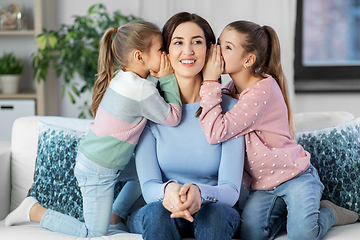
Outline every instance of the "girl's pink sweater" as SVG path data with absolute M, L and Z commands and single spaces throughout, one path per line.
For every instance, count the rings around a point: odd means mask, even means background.
M 240 93 L 238 102 L 231 110 L 223 114 L 220 104 L 221 100 L 221 84 L 214 82 L 205 82 L 202 86 L 200 92 L 202 99 L 200 104 L 203 109 L 200 118 L 200 123 L 203 130 L 209 143 L 213 144 L 226 141 L 241 135 L 245 135 L 246 149 L 247 156 L 244 167 L 244 186 L 252 190 L 272 190 L 282 183 L 287 181 L 296 177 L 306 170 L 310 164 L 310 154 L 306 151 L 294 140 L 292 140 L 289 131 L 287 109 L 282 93 L 276 81 L 270 75 L 268 77 L 254 84 Z M 235 93 L 235 87 L 232 81 L 225 87 Z

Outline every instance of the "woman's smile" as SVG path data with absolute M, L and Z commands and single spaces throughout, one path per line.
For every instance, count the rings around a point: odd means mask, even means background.
M 188 58 L 186 59 L 181 59 L 180 61 L 182 65 L 186 67 L 190 67 L 194 66 L 194 65 L 196 61 L 196 59 L 192 59 Z

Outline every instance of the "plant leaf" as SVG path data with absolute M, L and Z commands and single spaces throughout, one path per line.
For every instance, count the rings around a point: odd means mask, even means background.
M 56 44 L 57 44 L 58 40 L 54 34 L 50 34 L 48 39 L 50 47 L 53 48 L 55 48 Z
M 62 85 L 62 98 L 61 96 L 62 100 L 65 95 L 66 87 L 66 85 Z
M 41 35 L 40 35 L 37 37 L 35 42 L 38 44 L 40 44 L 39 48 L 40 50 L 44 50 L 46 47 L 47 41 L 46 36 L 47 35 L 43 34 Z
M 76 102 L 74 97 L 71 93 L 67 94 L 69 95 L 70 99 L 73 104 Z
M 72 89 L 74 93 L 78 96 L 80 96 L 79 92 L 77 88 L 73 86 Z

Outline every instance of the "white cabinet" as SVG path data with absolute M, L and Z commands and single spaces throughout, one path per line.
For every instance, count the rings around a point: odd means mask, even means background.
M 20 99 L 6 100 L 0 99 L 0 140 L 10 140 L 11 138 L 12 127 L 13 123 L 16 119 L 20 117 L 31 116 L 35 115 L 36 110 L 35 101 L 34 99 Z

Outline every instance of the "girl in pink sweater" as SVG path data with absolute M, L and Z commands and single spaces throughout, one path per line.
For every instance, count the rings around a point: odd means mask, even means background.
M 320 201 L 324 187 L 320 180 L 316 170 L 310 163 L 310 154 L 301 147 L 294 139 L 295 128 L 289 100 L 286 80 L 282 70 L 280 58 L 280 45 L 276 32 L 269 26 L 260 26 L 254 23 L 245 21 L 236 21 L 226 26 L 218 40 L 218 44 L 211 47 L 208 61 L 203 71 L 204 80 L 200 92 L 202 99 L 200 104 L 203 109 L 200 118 L 200 123 L 209 143 L 214 144 L 245 135 L 247 156 L 244 167 L 244 186 L 250 190 L 250 195 L 244 207 L 242 215 L 241 239 L 273 239 L 278 232 L 286 228 L 289 239 L 321 239 L 332 226 L 352 223 L 358 220 L 357 213 L 339 207 L 328 201 Z M 238 99 L 238 103 L 225 114 L 221 114 L 221 85 L 218 80 L 222 73 L 228 73 L 233 80 L 223 89 L 229 94 Z

